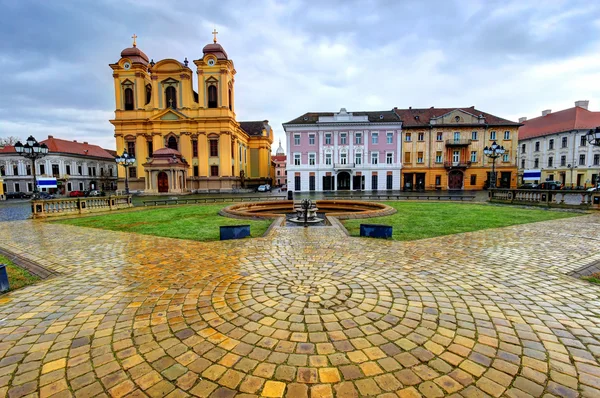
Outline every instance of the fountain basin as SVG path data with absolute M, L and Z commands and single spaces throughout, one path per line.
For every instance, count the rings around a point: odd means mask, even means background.
M 382 203 L 371 202 L 355 200 L 317 200 L 314 202 L 319 214 L 326 216 L 332 216 L 342 219 L 366 218 L 386 216 L 396 213 L 395 209 Z M 221 210 L 220 214 L 228 217 L 244 219 L 258 219 L 286 217 L 286 215 L 297 215 L 293 201 L 283 200 L 281 201 L 255 202 L 244 202 L 231 205 Z

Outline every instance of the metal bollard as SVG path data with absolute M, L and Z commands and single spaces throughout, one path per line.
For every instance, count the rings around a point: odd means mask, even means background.
M 0 264 L 0 292 L 4 292 L 9 290 L 9 284 L 7 272 L 5 264 Z

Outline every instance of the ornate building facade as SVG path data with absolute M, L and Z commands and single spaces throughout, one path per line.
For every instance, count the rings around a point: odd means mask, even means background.
M 595 112 L 588 110 L 589 101 L 576 101 L 574 107 L 553 113 L 549 110 L 544 110 L 541 116 L 528 120 L 524 118 L 519 119 L 523 124 L 519 131 L 519 170 L 521 174 L 529 170 L 541 170 L 540 181 L 555 180 L 570 188 L 594 186 L 598 181 L 600 170 L 600 148 L 589 145 L 586 139 L 586 135 L 590 130 L 600 125 L 600 112 Z
M 343 108 L 337 113 L 307 113 L 283 125 L 286 134 L 287 150 L 287 178 L 288 190 L 303 191 L 318 191 L 400 189 L 401 149 L 401 134 L 402 124 L 398 116 L 392 111 L 370 112 L 348 112 Z
M 283 125 L 287 140 L 287 159 L 288 189 L 299 191 L 360 190 L 479 190 L 485 188 L 488 183 L 492 169 L 492 160 L 484 156 L 483 149 L 495 142 L 506 149 L 504 156 L 495 161 L 499 187 L 515 187 L 517 182 L 517 167 L 516 162 L 519 124 L 478 110 L 474 108 L 431 108 L 422 109 L 394 109 L 386 111 L 348 113 L 344 108 L 338 113 L 307 113 Z
M 487 187 L 492 166 L 492 160 L 484 156 L 483 151 L 485 147 L 489 147 L 495 142 L 505 148 L 506 152 L 502 157 L 495 160 L 495 167 L 498 187 L 517 187 L 517 167 L 516 162 L 519 124 L 470 107 L 466 108 L 431 108 L 417 109 L 393 109 L 403 123 L 402 142 L 402 190 L 479 190 Z
M 249 187 L 270 182 L 270 150 L 273 139 L 273 132 L 267 121 L 237 122 L 235 111 L 235 70 L 233 62 L 216 39 L 216 31 L 213 43 L 204 46 L 202 57 L 194 61 L 192 67 L 186 58 L 183 62 L 172 59 L 166 59 L 155 62 L 137 47 L 134 34 L 133 47 L 122 50 L 120 59 L 110 66 L 113 71 L 116 111 L 114 120 L 109 121 L 114 125 L 117 153 L 121 154 L 125 150 L 136 158 L 136 163 L 127 169 L 130 189 L 153 193 L 162 193 L 211 190 L 226 191 L 241 187 Z M 123 186 L 125 171 L 119 168 L 119 187 Z M 167 162 L 166 151 L 159 152 L 163 147 L 175 151 L 168 153 L 173 162 Z M 194 89 L 194 74 L 198 77 Z

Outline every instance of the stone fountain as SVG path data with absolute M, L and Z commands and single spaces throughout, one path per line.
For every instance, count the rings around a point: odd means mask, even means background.
M 298 207 L 295 206 L 296 216 L 289 219 L 289 221 L 298 224 L 304 223 L 304 227 L 308 227 L 308 225 L 319 223 L 324 220 L 316 216 L 318 210 L 313 202 L 309 199 L 303 199 Z

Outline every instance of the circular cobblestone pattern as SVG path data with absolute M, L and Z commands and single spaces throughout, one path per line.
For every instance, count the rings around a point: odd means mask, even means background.
M 0 246 L 61 273 L 58 277 L 0 297 L 0 393 L 10 396 L 170 396 L 231 397 L 235 396 L 298 397 L 362 396 L 405 397 L 479 396 L 542 397 L 600 397 L 600 287 L 569 277 L 565 273 L 600 259 L 598 251 L 600 216 L 587 216 L 409 242 L 348 238 L 336 226 L 306 229 L 275 227 L 267 238 L 203 243 L 42 223 L 22 222 L 4 223 Z M 553 258 L 548 258 L 548 247 L 553 247 Z

